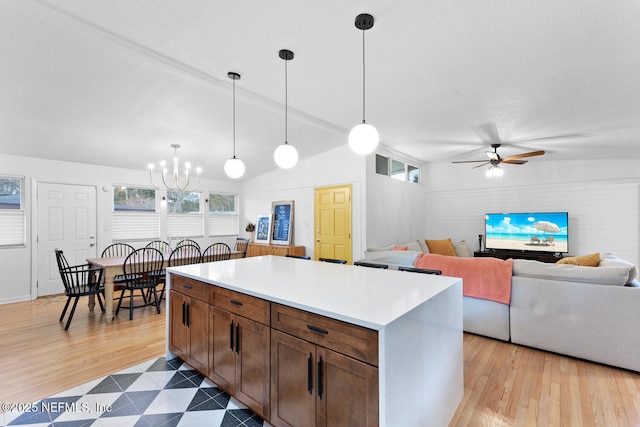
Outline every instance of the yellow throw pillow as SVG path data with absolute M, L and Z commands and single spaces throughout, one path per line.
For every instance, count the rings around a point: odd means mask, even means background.
M 598 267 L 600 262 L 600 253 L 593 253 L 593 254 L 582 256 L 578 256 L 563 258 L 555 262 L 558 264 L 568 264 L 581 266 L 594 267 Z
M 456 254 L 450 237 L 449 239 L 437 240 L 424 240 L 427 246 L 430 254 L 435 254 L 447 256 L 456 256 Z

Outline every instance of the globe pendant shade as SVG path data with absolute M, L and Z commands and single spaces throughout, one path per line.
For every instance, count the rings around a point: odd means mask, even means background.
M 297 164 L 298 158 L 298 153 L 295 147 L 287 144 L 283 144 L 276 148 L 274 155 L 274 160 L 279 167 L 285 169 L 291 168 Z
M 234 157 L 227 160 L 224 165 L 224 170 L 227 176 L 233 179 L 239 178 L 244 175 L 245 170 L 245 166 L 243 162 L 239 159 Z
M 348 138 L 349 145 L 354 152 L 361 155 L 366 155 L 372 153 L 378 145 L 379 141 L 379 133 L 373 125 L 366 123 L 362 123 L 355 126 L 351 131 Z

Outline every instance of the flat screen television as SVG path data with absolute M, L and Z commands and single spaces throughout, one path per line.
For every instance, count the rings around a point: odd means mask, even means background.
M 486 213 L 485 218 L 485 249 L 490 250 L 507 250 L 564 253 L 568 253 L 568 212 L 532 212 L 522 213 Z

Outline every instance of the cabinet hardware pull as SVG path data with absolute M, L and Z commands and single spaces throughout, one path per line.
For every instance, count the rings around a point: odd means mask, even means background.
M 192 286 L 190 285 L 184 285 L 182 286 L 186 289 L 192 289 Z
M 230 300 L 230 303 L 237 306 L 243 306 L 243 303 L 235 300 Z
M 318 396 L 320 400 L 322 400 L 323 388 L 322 382 L 323 380 L 322 357 L 320 357 L 318 362 L 317 365 L 317 384 Z
M 230 328 L 229 332 L 230 342 L 230 349 L 233 353 L 234 349 L 233 332 L 233 326 L 234 326 L 233 322 L 234 321 L 230 322 Z
M 236 324 L 235 337 L 235 345 L 236 349 L 235 350 L 238 355 L 239 353 L 239 340 L 240 342 L 239 335 L 239 324 Z
M 185 325 L 186 325 L 186 318 L 185 307 L 185 303 L 183 300 L 182 307 L 182 324 Z
M 308 370 L 307 375 L 308 373 L 308 391 L 311 396 L 313 392 L 313 391 L 312 370 L 313 372 L 312 355 L 310 352 L 308 359 L 308 367 L 307 365 Z
M 327 330 L 321 329 L 317 327 L 311 325 L 307 325 L 307 328 L 313 332 L 315 332 L 322 335 L 327 335 L 329 332 Z
M 190 304 L 186 304 L 186 326 L 189 327 L 190 327 Z

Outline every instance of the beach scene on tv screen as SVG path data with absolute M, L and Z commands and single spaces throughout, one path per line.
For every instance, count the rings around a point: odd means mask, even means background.
M 568 252 L 568 215 L 564 212 L 559 213 L 496 213 L 486 214 L 485 245 L 486 249 L 501 249 L 534 251 L 557 252 L 564 253 Z

